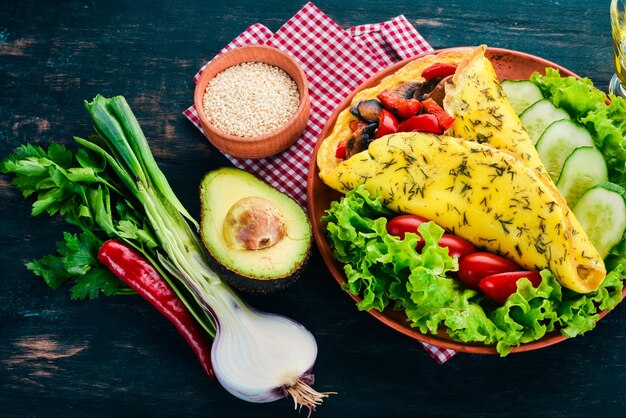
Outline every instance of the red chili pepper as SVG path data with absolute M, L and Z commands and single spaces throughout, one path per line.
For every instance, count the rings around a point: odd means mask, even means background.
M 346 141 L 341 141 L 338 145 L 336 149 L 335 156 L 335 158 L 343 160 L 346 158 Z
M 418 113 L 422 109 L 422 105 L 417 99 L 406 99 L 386 89 L 377 95 L 384 108 L 391 112 L 400 119 L 406 119 Z
M 457 66 L 452 64 L 442 63 L 435 63 L 425 69 L 422 73 L 422 77 L 424 77 L 427 81 L 434 78 L 441 77 L 445 77 L 454 74 L 456 70 Z
M 379 138 L 385 135 L 391 134 L 397 132 L 399 124 L 397 119 L 387 110 L 384 109 L 381 111 L 378 128 L 375 135 L 375 138 Z
M 427 132 L 437 134 L 443 133 L 443 130 L 441 128 L 436 116 L 428 113 L 418 115 L 414 116 L 399 124 L 398 132 Z
M 444 131 L 450 128 L 450 126 L 454 123 L 455 119 L 451 116 L 438 104 L 432 99 L 428 98 L 422 102 L 424 109 L 427 113 L 435 115 L 441 127 Z
M 98 253 L 98 260 L 110 270 L 115 276 L 119 278 L 132 288 L 170 321 L 184 338 L 197 357 L 203 369 L 208 376 L 215 377 L 211 364 L 211 341 L 208 335 L 183 304 L 180 299 L 150 262 L 135 250 L 114 240 L 108 240 L 101 247 Z

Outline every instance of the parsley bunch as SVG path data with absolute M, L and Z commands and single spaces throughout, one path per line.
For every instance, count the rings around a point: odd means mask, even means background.
M 29 144 L 20 146 L 0 164 L 0 171 L 14 174 L 13 184 L 28 198 L 33 197 L 32 215 L 37 216 L 44 213 L 62 218 L 79 229 L 77 233 L 64 232 L 63 241 L 57 243 L 56 253 L 27 263 L 27 267 L 54 289 L 71 282 L 70 292 L 73 299 L 93 299 L 102 295 L 128 294 L 134 292 L 97 261 L 97 254 L 105 240 L 115 239 L 141 253 L 157 270 L 210 336 L 215 334 L 215 326 L 210 313 L 203 305 L 201 287 L 220 280 L 204 261 L 205 251 L 199 239 L 189 224 L 199 226 L 175 195 L 153 157 L 146 138 L 124 97 L 105 98 L 99 95 L 85 105 L 94 123 L 95 134 L 87 138 L 73 137 L 79 146 L 75 153 L 57 143 L 52 143 L 47 149 Z
M 14 173 L 13 184 L 27 197 L 34 197 L 31 214 L 35 216 L 46 213 L 51 216 L 59 214 L 66 222 L 79 227 L 80 233 L 65 232 L 62 240 L 56 244 L 57 253 L 27 263 L 27 267 L 37 275 L 42 277 L 51 288 L 56 289 L 68 282 L 72 283 L 70 290 L 72 299 L 93 299 L 101 295 L 128 294 L 134 292 L 97 261 L 97 253 L 104 240 L 111 238 L 124 238 L 135 247 L 141 248 L 144 252 L 151 253 L 157 246 L 153 231 L 136 202 L 132 202 L 104 159 L 99 155 L 85 148 L 79 148 L 75 154 L 62 145 L 53 142 L 47 149 L 29 144 L 20 146 L 0 164 L 0 169 L 5 173 Z

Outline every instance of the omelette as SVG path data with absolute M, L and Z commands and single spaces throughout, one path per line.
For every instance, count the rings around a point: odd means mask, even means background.
M 444 63 L 457 65 L 463 60 L 472 56 L 473 48 L 459 48 L 437 54 L 428 55 L 410 62 L 394 73 L 382 79 L 380 83 L 371 88 L 365 89 L 356 94 L 352 101 L 353 104 L 370 99 L 375 99 L 378 93 L 386 89 L 392 90 L 404 82 L 424 82 L 422 75 L 423 70 L 436 63 Z M 350 122 L 358 119 L 346 108 L 338 116 L 333 129 L 329 136 L 324 139 L 320 146 L 317 156 L 317 163 L 320 170 L 320 177 L 324 180 L 325 176 L 338 166 L 342 162 L 335 158 L 335 151 L 339 143 L 348 139 L 352 134 L 350 127 Z
M 329 186 L 344 193 L 362 183 L 371 192 L 379 194 L 389 208 L 401 213 L 410 213 L 428 218 L 480 248 L 509 258 L 525 268 L 533 270 L 549 269 L 563 286 L 580 293 L 596 290 L 606 275 L 604 262 L 551 180 L 526 132 L 503 92 L 491 63 L 484 55 L 485 46 L 474 49 L 461 49 L 443 57 L 428 56 L 411 63 L 412 72 L 401 70 L 383 80 L 380 85 L 358 93 L 353 102 L 375 97 L 377 93 L 410 77 L 418 77 L 420 71 L 436 60 L 458 63 L 457 71 L 445 87 L 444 108 L 455 120 L 444 136 L 420 133 L 397 133 L 372 141 L 367 149 L 345 160 L 335 158 L 334 151 L 338 143 L 350 135 L 349 122 L 353 117 L 347 108 L 340 114 L 334 129 L 319 147 L 317 161 L 322 180 Z

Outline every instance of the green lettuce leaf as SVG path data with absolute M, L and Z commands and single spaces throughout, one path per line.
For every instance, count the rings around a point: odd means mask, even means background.
M 557 69 L 547 68 L 544 76 L 536 72 L 531 75 L 530 80 L 536 84 L 540 89 L 543 95 L 551 100 L 554 105 L 567 111 L 574 120 L 575 120 L 593 110 L 603 106 L 606 99 L 606 93 L 594 88 L 591 80 L 587 78 L 562 77 Z
M 611 96 L 611 103 L 593 110 L 588 113 L 580 120 L 593 134 L 596 145 L 601 151 L 606 161 L 609 172 L 609 180 L 624 187 L 626 186 L 626 100 L 620 97 Z

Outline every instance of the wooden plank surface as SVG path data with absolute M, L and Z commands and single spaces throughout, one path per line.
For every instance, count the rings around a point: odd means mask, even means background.
M 249 25 L 259 22 L 275 30 L 304 4 L 282 0 L 260 1 L 57 1 L 0 1 L 0 158 L 22 143 L 46 144 L 53 140 L 69 144 L 73 135 L 87 135 L 91 128 L 82 102 L 98 94 L 125 94 L 141 123 L 157 159 L 182 202 L 196 215 L 199 210 L 197 187 L 204 172 L 228 163 L 181 114 L 191 103 L 195 70 Z M 289 400 L 257 405 L 237 400 L 204 375 L 191 352 L 170 324 L 137 296 L 114 297 L 74 303 L 66 290 L 50 290 L 24 267 L 25 262 L 52 252 L 66 225 L 56 219 L 29 217 L 29 205 L 11 185 L 7 176 L 0 177 L 0 417 L 103 417 L 120 416 L 259 417 L 296 416 Z M 254 306 L 293 317 L 314 332 L 319 346 L 316 388 L 337 391 L 314 415 L 320 417 L 418 416 L 457 417 L 494 416 L 619 417 L 626 402 L 626 306 L 620 306 L 587 335 L 540 351 L 504 357 L 459 354 L 442 367 L 429 358 L 415 341 L 390 330 L 356 307 L 340 290 L 315 252 L 303 279 L 282 293 L 248 298 Z M 608 2 L 580 1 L 394 1 L 360 1 L 318 1 L 317 5 L 344 27 L 385 20 L 403 13 L 435 48 L 484 43 L 538 55 L 593 79 L 598 87 L 605 89 L 612 73 Z

